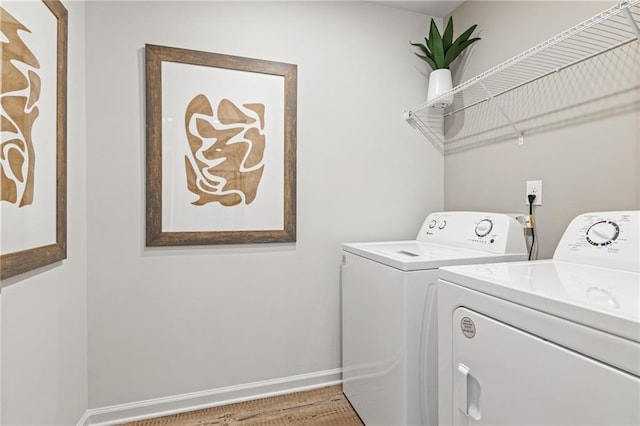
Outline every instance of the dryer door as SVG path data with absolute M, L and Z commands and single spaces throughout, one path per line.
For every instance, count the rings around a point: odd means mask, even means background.
M 453 417 L 456 425 L 640 425 L 640 411 L 637 406 L 640 399 L 640 379 L 634 376 L 488 317 L 465 308 L 459 308 L 454 312 L 453 325 Z

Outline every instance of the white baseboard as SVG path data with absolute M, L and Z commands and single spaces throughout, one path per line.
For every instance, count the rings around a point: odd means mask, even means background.
M 89 424 L 90 418 L 89 419 L 90 414 L 88 409 L 83 415 L 79 421 L 78 420 L 77 426 L 90 426 L 90 422 Z
M 220 388 L 160 398 L 93 409 L 89 409 L 78 423 L 78 426 L 104 426 L 185 412 L 233 403 L 325 387 L 341 383 L 342 375 L 342 368 L 329 370 L 282 378 Z

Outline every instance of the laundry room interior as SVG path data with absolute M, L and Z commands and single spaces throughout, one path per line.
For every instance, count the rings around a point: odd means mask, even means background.
M 640 202 L 640 1 L 593 1 L 150 1 L 60 0 L 67 13 L 66 148 L 66 258 L 1 280 L 0 293 L 0 425 L 108 425 L 343 384 L 343 243 L 415 240 L 429 215 L 441 212 L 486 212 L 518 219 L 526 244 L 532 244 L 525 222 L 531 212 L 535 222 L 535 250 L 520 261 L 550 261 L 572 219 L 590 212 L 638 212 Z M 149 245 L 149 152 L 150 124 L 147 58 L 152 45 L 295 65 L 297 76 L 292 124 L 293 153 L 289 156 L 293 229 L 287 240 L 200 242 Z M 442 32 L 451 16 L 455 37 L 475 24 L 474 37 L 479 37 L 450 66 L 454 88 L 609 10 L 624 6 L 614 20 L 628 26 L 632 39 L 566 68 L 562 66 L 504 100 L 489 93 L 481 101 L 496 104 L 499 117 L 530 104 L 540 108 L 524 119 L 506 120 L 498 126 L 510 135 L 482 139 L 482 131 L 471 130 L 460 146 L 446 143 L 473 120 L 485 120 L 468 109 L 444 118 L 442 139 L 428 137 L 421 124 L 428 92 L 430 67 L 415 54 L 421 52 L 410 43 L 423 43 L 433 20 Z M 527 203 L 527 182 L 542 181 L 541 206 Z M 21 1 L 3 1 L 0 8 L 9 12 Z M 636 298 L 635 321 L 638 328 L 640 299 Z M 12 227 L 2 220 L 2 235 Z M 3 32 L 3 50 L 9 37 Z

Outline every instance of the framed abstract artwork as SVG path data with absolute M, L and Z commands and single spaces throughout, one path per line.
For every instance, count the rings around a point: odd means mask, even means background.
M 146 167 L 146 246 L 163 246 L 296 242 L 296 159 L 297 65 L 154 45 L 145 45 L 147 138 Z
M 37 1 L 3 1 L 0 7 L 0 31 L 2 35 L 2 78 L 0 88 L 1 135 L 0 153 L 0 278 L 4 280 L 66 258 L 67 245 L 66 132 L 67 48 L 67 11 L 58 0 Z

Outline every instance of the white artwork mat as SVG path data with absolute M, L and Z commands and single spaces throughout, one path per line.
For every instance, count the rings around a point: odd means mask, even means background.
M 260 231 L 284 229 L 284 78 L 280 76 L 196 65 L 165 62 L 161 65 L 162 85 L 162 232 Z M 199 198 L 188 190 L 184 156 L 191 156 L 185 126 L 185 112 L 191 100 L 199 94 L 205 95 L 210 102 L 215 114 L 220 100 L 228 99 L 237 105 L 261 103 L 265 105 L 265 120 L 263 132 L 266 138 L 263 160 L 264 169 L 255 200 L 249 204 L 242 203 L 232 206 L 225 206 L 216 202 L 198 206 L 191 204 Z

